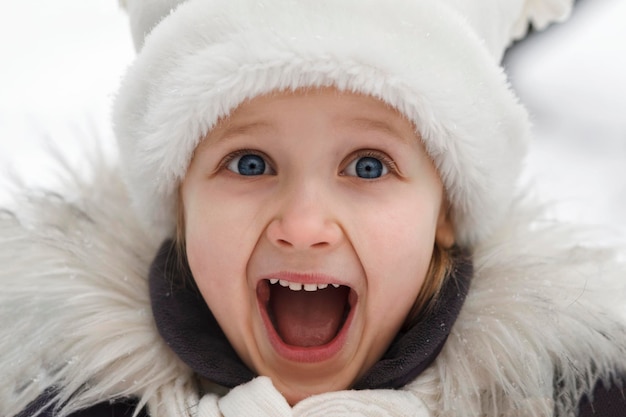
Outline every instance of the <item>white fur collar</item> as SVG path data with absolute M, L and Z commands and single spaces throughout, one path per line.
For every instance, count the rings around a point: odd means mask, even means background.
M 180 400 L 188 404 L 197 401 L 197 387 L 192 372 L 171 353 L 156 332 L 150 310 L 147 286 L 147 270 L 160 242 L 146 240 L 128 209 L 127 196 L 115 168 L 97 160 L 93 182 L 81 182 L 76 175 L 68 175 L 67 189 L 76 193 L 64 199 L 54 194 L 32 193 L 20 203 L 18 215 L 0 211 L 0 324 L 0 367 L 4 379 L 0 387 L 0 415 L 13 416 L 50 386 L 63 387 L 58 396 L 63 401 L 76 394 L 68 404 L 68 410 L 123 396 L 137 396 L 152 407 Z M 474 250 L 476 274 L 467 301 L 443 351 L 433 365 L 405 389 L 417 393 L 437 416 L 553 415 L 564 416 L 583 391 L 587 392 L 597 377 L 608 378 L 616 371 L 626 373 L 626 282 L 624 265 L 616 262 L 612 252 L 585 248 L 585 236 L 571 229 L 541 220 L 541 212 L 521 208 L 529 204 L 520 201 L 499 232 Z M 553 404 L 555 379 L 562 389 Z
M 426 377 L 442 382 L 443 391 L 435 393 L 438 404 L 444 404 L 445 416 L 529 416 L 566 416 L 576 406 L 581 394 L 589 392 L 598 378 L 607 380 L 616 373 L 623 374 L 626 369 L 626 267 L 616 262 L 616 252 L 584 246 L 590 237 L 579 230 L 542 219 L 542 211 L 528 209 L 528 205 L 520 200 L 517 210 L 509 214 L 508 221 L 493 238 L 476 249 L 474 258 L 476 273 L 465 305 L 444 349 Z M 561 387 L 555 396 L 555 383 Z

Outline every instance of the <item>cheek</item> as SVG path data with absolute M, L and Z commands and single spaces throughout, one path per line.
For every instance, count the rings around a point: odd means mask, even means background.
M 432 255 L 434 244 L 437 214 L 432 205 L 422 204 L 418 201 L 408 201 L 404 199 L 402 203 L 388 208 L 377 215 L 360 221 L 368 222 L 374 226 L 363 230 L 363 238 L 358 241 L 362 243 L 357 250 L 366 270 L 369 300 L 374 309 L 384 312 L 384 319 L 394 315 L 396 320 L 403 319 L 412 306 L 422 286 Z
M 224 271 L 235 269 L 237 265 L 237 252 L 233 250 L 234 242 L 231 235 L 237 231 L 228 230 L 223 222 L 215 221 L 215 213 L 208 213 L 204 216 L 191 215 L 187 217 L 186 230 L 186 247 L 189 264 L 195 279 L 199 286 L 214 286 L 220 283 L 218 277 L 222 276 Z
M 206 302 L 216 315 L 220 314 L 217 308 L 224 299 L 242 298 L 242 292 L 247 290 L 247 285 L 245 272 L 249 256 L 256 242 L 252 235 L 254 228 L 250 226 L 250 217 L 247 213 L 246 205 L 232 205 L 223 200 L 208 195 L 201 199 L 190 200 L 185 212 L 186 217 L 185 232 L 187 255 L 192 274 Z M 217 205 L 215 201 L 222 201 Z
M 185 236 L 188 261 L 194 279 L 203 298 L 233 347 L 244 362 L 253 369 L 251 358 L 254 344 L 251 339 L 253 325 L 251 321 L 252 312 L 256 307 L 256 293 L 248 279 L 246 272 L 250 257 L 257 244 L 262 224 L 258 219 L 258 205 L 250 199 L 234 198 L 222 191 L 224 187 L 210 188 L 206 186 L 201 191 L 189 189 L 185 201 Z

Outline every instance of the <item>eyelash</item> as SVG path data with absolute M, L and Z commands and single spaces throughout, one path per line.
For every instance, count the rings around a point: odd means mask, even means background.
M 379 160 L 388 168 L 389 172 L 395 173 L 399 173 L 397 165 L 393 159 L 383 152 L 369 149 L 364 150 L 360 150 L 353 153 L 349 157 L 345 159 L 341 173 L 342 173 L 351 162 L 357 159 L 367 157 L 375 158 Z M 257 150 L 249 149 L 239 149 L 227 155 L 220 163 L 217 170 L 226 169 L 233 160 L 238 157 L 251 154 L 262 157 L 268 164 L 273 171 L 276 171 L 270 158 L 265 154 Z
M 217 170 L 227 169 L 228 166 L 235 158 L 246 155 L 256 155 L 264 159 L 269 166 L 272 171 L 275 171 L 274 165 L 269 157 L 264 153 L 257 150 L 249 149 L 239 149 L 227 155 L 220 163 Z
M 396 163 L 393 159 L 383 152 L 375 150 L 368 149 L 356 151 L 347 158 L 345 160 L 343 164 L 342 172 L 354 161 L 361 158 L 368 157 L 374 158 L 379 160 L 389 169 L 389 173 L 393 173 L 398 174 L 399 170 Z

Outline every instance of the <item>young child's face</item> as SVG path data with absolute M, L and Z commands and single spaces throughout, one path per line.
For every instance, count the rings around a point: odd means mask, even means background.
M 393 110 L 374 98 L 327 89 L 306 92 L 284 93 L 259 97 L 244 103 L 207 135 L 195 154 L 182 187 L 188 262 L 200 291 L 240 358 L 258 374 L 269 376 L 292 405 L 311 394 L 346 389 L 380 359 L 405 320 L 424 281 L 436 238 L 448 247 L 453 241 L 452 229 L 445 213 L 442 183 L 411 124 Z

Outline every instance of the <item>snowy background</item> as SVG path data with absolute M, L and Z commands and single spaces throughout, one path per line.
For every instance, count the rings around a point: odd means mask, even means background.
M 553 202 L 553 214 L 558 218 L 602 226 L 606 232 L 626 235 L 626 80 L 626 0 L 580 0 L 571 20 L 518 43 L 506 56 L 506 65 L 513 85 L 532 115 L 536 138 L 527 162 L 526 180 L 531 182 L 541 197 Z M 59 144 L 70 161 L 81 163 L 80 142 L 97 135 L 109 150 L 114 148 L 109 120 L 110 104 L 122 75 L 134 56 L 126 18 L 115 0 L 24 0 L 18 1 L 0 0 L 4 5 L 0 20 L 0 177 L 10 169 L 18 171 L 32 185 L 47 185 L 50 180 L 50 160 L 46 157 L 50 142 Z M 9 200 L 9 193 L 0 186 L 0 204 Z

